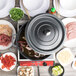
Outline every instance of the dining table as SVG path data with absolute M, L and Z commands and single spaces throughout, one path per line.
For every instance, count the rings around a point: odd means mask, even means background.
M 72 63 L 70 64 L 69 65 L 64 67 L 65 71 L 64 69 L 64 75 L 62 76 L 76 76 L 76 69 L 75 71 L 72 67 Z M 6 72 L 0 69 L 0 76 L 17 76 L 17 68 L 19 65 L 19 61 L 17 61 L 17 65 L 16 66 L 12 71 Z M 46 76 L 50 76 L 49 71 L 49 67 L 51 66 L 39 66 L 39 72 L 40 76 Z M 12 47 L 6 50 L 0 50 L 0 53 L 12 52 L 15 53 L 18 58 L 18 49 L 16 47 L 12 46 Z M 18 22 L 16 22 L 12 20 L 11 20 L 10 16 L 8 16 L 4 18 L 0 18 L 0 20 L 6 20 L 10 22 L 14 25 L 15 29 L 17 30 L 17 26 Z M 34 73 L 35 75 L 33 76 L 39 76 L 38 74 L 38 70 L 37 66 L 33 66 L 34 68 Z M 20 7 L 20 3 L 19 2 L 21 1 L 18 0 L 14 0 L 16 1 L 15 4 L 16 2 L 15 7 Z M 72 51 L 74 56 L 76 55 L 76 48 L 71 48 Z M 56 12 L 56 14 L 55 15 L 62 20 L 64 17 L 63 17 Z M 53 0 L 50 0 L 50 7 L 49 8 L 53 7 Z M 20 20 L 26 20 L 29 18 L 25 15 L 23 19 Z M 56 55 L 55 57 L 55 63 L 59 63 L 58 62 L 56 58 Z M 76 18 L 75 16 L 74 18 Z M 16 31 L 16 32 L 17 32 L 18 31 Z

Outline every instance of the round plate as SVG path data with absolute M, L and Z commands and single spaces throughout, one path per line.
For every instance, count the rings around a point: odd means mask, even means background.
M 76 38 L 74 39 L 70 39 L 72 40 L 65 41 L 64 46 L 69 47 L 76 47 Z M 72 22 L 76 22 L 76 18 L 64 18 L 62 21 L 65 26 L 69 23 Z
M 0 0 L 0 18 L 2 18 L 8 16 L 9 14 L 10 9 L 14 7 L 15 5 L 15 0 Z
M 74 10 L 67 10 L 61 7 L 59 0 L 57 1 L 58 0 L 53 0 L 53 3 L 56 10 L 59 14 L 65 17 L 71 17 L 76 16 L 76 9 Z
M 48 9 L 50 5 L 50 0 L 44 0 L 41 7 L 38 9 L 30 11 L 28 10 L 30 16 L 32 16 L 32 17 L 36 15 L 41 13 L 45 13 Z M 24 11 L 25 15 L 26 13 L 21 3 L 21 0 L 20 1 L 20 5 L 21 9 Z
M 17 63 L 17 59 L 15 54 L 10 52 L 4 54 L 1 56 L 5 57 L 5 55 L 10 55 L 15 58 L 16 62 L 15 61 L 15 65 L 14 65 L 9 69 L 11 70 L 9 70 L 6 68 L 3 69 L 1 68 L 3 71 L 10 71 L 14 69 Z M 0 67 L 2 67 L 2 64 L 0 60 Z
M 44 1 L 45 0 L 32 0 L 32 3 L 31 0 L 23 0 L 24 6 L 30 11 L 38 9 L 41 7 Z
M 38 15 L 33 18 L 27 25 L 25 29 L 25 34 L 26 40 L 28 44 L 33 50 L 43 54 L 48 55 L 52 53 L 54 53 L 58 51 L 60 51 L 58 50 L 62 48 L 61 47 L 64 41 L 65 37 L 65 29 L 63 24 L 62 23 L 56 16 L 48 14 L 40 14 L 42 15 Z
M 60 4 L 62 7 L 63 8 L 67 10 L 72 10 L 76 9 L 76 0 L 60 0 Z M 67 5 L 67 3 L 68 3 L 68 4 Z
M 12 36 L 17 34 L 16 33 L 14 26 L 9 22 L 5 20 L 0 20 L 0 24 L 9 25 L 9 27 L 11 27 L 13 31 L 12 34 Z M 11 43 L 10 42 L 8 46 L 4 46 L 0 45 L 0 50 L 5 50 L 11 47 L 12 46 L 12 42 L 16 41 L 15 40 L 16 37 L 14 37 L 13 41 L 12 40 Z

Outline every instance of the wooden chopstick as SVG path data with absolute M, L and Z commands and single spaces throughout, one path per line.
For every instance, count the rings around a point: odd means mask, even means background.
M 39 64 L 37 67 L 38 72 L 38 76 L 40 76 Z
M 59 0 L 55 0 L 56 4 L 56 8 L 60 13 L 60 5 L 56 3 L 60 1 Z M 60 15 L 59 12 L 57 16 L 60 18 Z
M 31 19 L 31 18 L 27 9 L 24 5 L 23 2 L 23 0 L 21 0 L 21 3 L 29 19 Z

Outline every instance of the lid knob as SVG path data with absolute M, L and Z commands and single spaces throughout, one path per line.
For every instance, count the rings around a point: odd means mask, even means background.
M 44 31 L 43 29 L 43 34 L 47 36 L 48 36 L 52 33 L 51 32 L 49 29 L 45 29 Z

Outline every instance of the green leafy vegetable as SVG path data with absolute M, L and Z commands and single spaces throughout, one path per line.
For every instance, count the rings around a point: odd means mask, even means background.
M 10 13 L 10 17 L 15 21 L 17 21 L 21 19 L 23 17 L 24 13 L 20 8 L 12 8 L 9 13 Z

